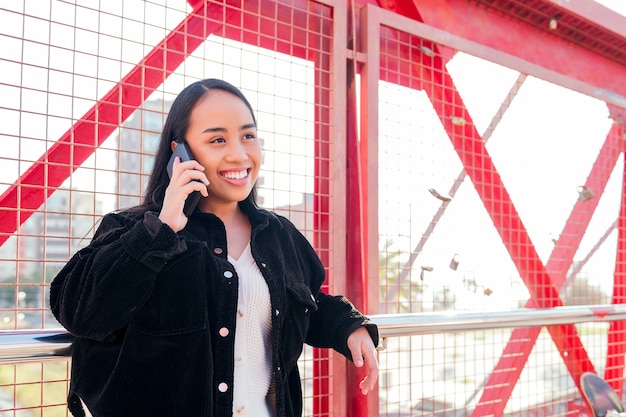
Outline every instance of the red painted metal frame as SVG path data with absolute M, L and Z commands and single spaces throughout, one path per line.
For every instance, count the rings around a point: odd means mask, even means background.
M 235 7 L 209 1 L 188 0 L 193 9 L 178 26 L 174 29 L 76 123 L 0 197 L 0 245 L 6 241 L 45 201 L 144 101 L 210 34 L 219 32 L 222 36 L 315 62 L 316 146 L 314 217 L 315 242 L 322 260 L 328 266 L 331 229 L 329 217 L 330 175 L 331 84 L 332 66 L 328 39 L 332 39 L 332 25 L 323 25 L 322 16 L 330 20 L 332 16 L 330 7 L 304 0 L 295 0 L 291 5 L 265 0 L 242 2 Z M 326 350 L 314 350 L 314 408 L 317 415 L 330 414 L 329 355 Z
M 446 70 L 440 57 L 430 57 L 420 53 L 417 45 L 405 46 L 393 43 L 391 33 L 382 44 L 392 56 L 399 48 L 407 68 L 389 67 L 390 63 L 397 64 L 397 60 L 381 59 L 368 53 L 369 62 L 380 62 L 382 79 L 408 86 L 421 88 L 428 93 L 444 127 L 448 133 L 468 175 L 472 180 L 492 220 L 530 292 L 533 305 L 539 307 L 553 307 L 562 305 L 558 291 L 596 205 L 576 205 L 547 267 L 542 264 L 511 200 L 493 164 L 475 127 L 469 122 L 464 125 L 457 125 L 451 122 L 452 117 L 471 120 L 453 83 Z M 539 331 L 535 330 L 531 343 L 509 343 L 498 365 L 487 382 L 484 393 L 473 415 L 501 415 L 514 386 L 506 381 L 517 381 Z M 574 326 L 549 326 L 548 330 L 565 364 L 577 386 L 581 373 L 594 369 Z M 602 192 L 621 149 L 617 146 L 614 126 L 591 173 L 587 186 Z M 375 15 L 391 27 L 398 28 L 396 19 L 391 23 L 371 10 L 367 11 L 373 21 Z M 416 81 L 409 77 L 411 65 L 419 67 L 415 73 L 422 74 L 423 78 Z M 418 31 L 408 23 L 401 29 L 411 34 Z M 377 32 L 375 23 L 370 22 L 367 30 Z M 430 49 L 441 50 L 434 45 L 426 43 Z M 420 57 L 421 62 L 416 62 L 416 57 Z M 528 332 L 526 328 L 517 332 Z M 407 57 L 413 57 L 412 63 Z M 508 63 L 497 60 L 500 64 Z
M 616 92 L 617 102 L 624 106 L 623 98 L 626 94 L 626 86 L 622 81 L 626 72 L 626 67 L 599 58 L 588 51 L 582 52 L 543 32 L 527 27 L 516 25 L 498 16 L 486 15 L 471 8 L 464 2 L 414 1 L 414 10 L 404 2 L 386 2 L 386 6 L 396 10 L 413 11 L 412 17 L 478 42 L 575 79 L 593 87 L 576 86 L 576 82 L 568 81 L 571 87 L 592 95 L 595 86 L 609 94 L 594 94 L 599 98 L 604 99 Z M 514 387 L 507 381 L 517 381 L 538 334 L 538 329 L 516 329 L 491 377 L 487 382 L 483 394 L 473 415 L 500 415 Z M 595 206 L 576 204 L 545 269 L 549 275 L 545 280 L 548 284 L 551 278 L 557 289 L 562 285 L 566 274 Z M 602 192 L 619 154 L 618 140 L 624 134 L 614 125 L 589 177 L 589 187 Z M 620 393 L 624 368 L 624 322 L 613 323 L 609 331 L 607 359 L 605 378 L 614 382 Z M 624 263 L 618 261 L 616 265 L 614 302 L 624 299 Z M 583 368 L 573 373 L 576 363 L 571 363 L 568 367 L 577 386 L 580 370 L 593 366 L 586 356 L 575 361 L 582 361 Z M 615 120 L 623 119 L 624 110 L 609 103 L 610 110 Z M 609 12 L 611 27 L 623 27 L 623 18 L 621 26 L 614 24 L 615 15 Z M 561 354 L 571 358 L 576 356 L 559 347 Z M 602 15 L 596 12 L 591 14 L 598 20 L 602 20 Z M 625 248 L 623 244 L 618 247 L 618 258 Z M 538 45 L 538 49 L 532 49 L 532 45 Z M 451 51 L 442 49 L 445 54 Z M 520 371 L 511 372 L 512 368 Z
M 0 245 L 28 218 L 163 81 L 210 34 L 220 30 L 228 37 L 316 62 L 316 99 L 322 110 L 316 113 L 316 140 L 322 142 L 316 149 L 318 159 L 324 159 L 330 150 L 325 142 L 330 93 L 329 64 L 319 62 L 321 55 L 310 45 L 316 45 L 317 38 L 309 35 L 308 29 L 316 26 L 315 13 L 309 14 L 312 3 L 302 0 L 289 5 L 263 0 L 238 3 L 241 9 L 211 2 L 188 0 L 194 10 L 125 77 L 101 99 L 0 197 Z M 423 55 L 423 66 L 437 69 L 430 79 L 414 80 L 395 68 L 381 71 L 384 80 L 428 90 L 455 148 L 530 291 L 534 305 L 544 307 L 561 305 L 557 292 L 582 235 L 581 224 L 588 224 L 592 206 L 575 206 L 547 266 L 542 265 L 475 127 L 470 123 L 460 127 L 451 123 L 449 116 L 468 118 L 465 108 L 451 103 L 462 103 L 441 59 L 454 50 L 431 46 L 443 55 L 434 59 Z M 623 66 L 528 26 L 518 25 L 504 17 L 478 8 L 463 0 L 439 1 L 435 0 L 395 1 L 389 0 L 380 5 L 415 22 L 422 21 L 468 40 L 507 54 L 508 58 L 498 63 L 522 70 L 527 65 L 544 68 L 535 75 L 619 105 L 626 96 L 626 70 Z M 573 378 L 592 367 L 573 326 L 552 326 L 549 330 Z M 328 216 L 329 166 L 321 163 L 316 169 L 315 225 L 319 247 L 327 249 L 330 223 Z M 488 382 L 476 415 L 500 414 L 510 393 L 498 383 L 516 376 L 502 371 L 511 363 L 501 363 L 494 371 L 494 380 Z M 613 128 L 589 178 L 589 186 L 600 194 L 606 184 L 606 166 L 613 166 L 617 157 L 614 142 L 623 136 L 623 129 Z M 609 351 L 605 378 L 620 381 L 624 366 L 624 325 L 616 322 L 609 331 Z M 625 244 L 626 216 L 622 212 L 619 224 L 620 235 L 615 275 L 616 285 L 626 280 Z M 369 262 L 373 248 L 359 241 L 350 243 L 355 261 L 362 269 L 360 276 L 368 276 L 375 272 L 357 259 L 365 253 Z M 316 413 L 326 414 L 331 412 L 328 401 L 329 388 L 324 381 L 314 389 L 321 399 Z M 376 231 L 369 214 L 372 207 L 352 200 L 352 204 L 363 210 L 365 218 L 361 236 L 369 236 Z M 361 203 L 371 194 L 368 169 L 362 173 L 364 188 L 350 191 L 351 199 L 360 194 Z M 374 145 L 361 141 L 361 150 L 352 147 L 349 154 L 363 160 L 365 167 Z M 528 355 L 533 344 L 509 343 L 507 350 Z M 328 375 L 327 356 L 319 355 L 317 375 Z M 363 292 L 353 295 L 366 308 L 368 282 L 359 282 Z M 626 295 L 622 285 L 614 293 L 614 302 L 624 302 Z M 525 359 L 513 365 L 522 369 Z M 249 11 L 259 18 L 249 18 L 245 10 Z M 365 415 L 365 408 L 353 415 Z M 245 31 L 237 26 L 244 21 Z
M 566 79 L 575 80 L 594 88 L 582 92 L 610 102 L 612 95 L 619 96 L 620 103 L 615 103 L 626 108 L 626 85 L 623 81 L 626 74 L 626 66 L 553 35 L 549 32 L 514 20 L 510 17 L 478 7 L 473 1 L 461 0 L 400 0 L 380 2 L 381 6 L 395 12 L 399 10 L 412 11 L 407 17 L 416 20 L 492 49 L 506 53 L 510 56 L 541 67 L 550 72 L 558 75 L 555 80 L 557 84 L 574 82 Z M 624 39 L 625 18 L 591 1 L 587 1 L 586 10 L 596 21 L 589 23 L 589 30 L 609 33 Z M 581 7 L 566 8 L 569 2 L 558 1 L 561 5 L 559 12 L 577 17 Z M 539 8 L 541 3 L 553 8 L 557 1 L 547 0 L 537 0 L 532 3 Z M 618 34 L 601 26 L 603 20 Z M 519 1 L 503 1 L 512 5 L 529 2 Z M 502 63 L 501 64 L 514 67 L 516 62 Z M 453 49 L 441 53 L 454 53 Z M 572 83 L 573 90 L 579 89 Z M 621 30 L 613 29 L 621 26 Z M 576 5 L 582 3 L 577 0 Z
M 367 256 L 366 247 L 368 243 L 366 226 L 363 222 L 363 208 L 364 196 L 362 188 L 362 172 L 358 128 L 357 81 L 357 61 L 352 55 L 347 63 L 345 76 L 346 80 L 346 110 L 344 115 L 346 126 L 346 199 L 345 203 L 347 231 L 346 236 L 346 276 L 351 277 L 345 281 L 350 284 L 346 289 L 348 298 L 362 311 L 368 312 L 367 269 Z M 350 366 L 347 370 L 348 377 L 346 417 L 368 416 L 371 402 L 358 391 L 358 381 L 364 378 L 365 374 L 363 370 Z M 346 28 L 347 34 L 346 48 L 355 51 L 357 47 L 355 14 L 354 3 L 347 5 L 348 15 Z
M 194 10 L 127 74 L 66 132 L 0 197 L 0 245 L 16 231 L 75 170 L 100 146 L 105 139 L 133 113 L 156 88 L 212 33 L 222 30 L 224 36 L 237 40 L 305 59 L 314 60 L 315 56 L 309 50 L 311 39 L 307 30 L 317 17 L 307 15 L 310 2 L 304 0 L 294 1 L 291 7 L 267 0 L 241 2 L 241 9 L 209 1 L 189 0 Z M 246 10 L 256 17 L 248 20 Z M 239 28 L 240 22 L 245 22 L 245 31 Z

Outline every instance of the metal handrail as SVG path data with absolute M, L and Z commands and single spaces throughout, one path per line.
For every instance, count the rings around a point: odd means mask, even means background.
M 590 322 L 609 322 L 626 320 L 626 304 L 606 305 L 565 306 L 549 308 L 524 308 L 500 311 L 424 313 L 390 314 L 370 316 L 373 321 L 377 324 L 382 337 L 419 335 L 452 332 L 460 332 L 493 329 L 539 327 Z
M 372 315 L 368 317 L 377 324 L 381 338 L 403 336 L 496 329 L 534 327 L 592 322 L 609 322 L 626 320 L 626 304 L 610 305 L 565 306 L 550 308 L 525 308 L 501 311 L 420 313 Z M 69 359 L 73 337 L 62 328 L 50 329 L 0 331 L 0 364 L 50 360 Z

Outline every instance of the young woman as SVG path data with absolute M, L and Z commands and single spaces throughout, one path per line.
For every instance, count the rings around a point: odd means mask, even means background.
M 297 362 L 305 343 L 318 347 L 333 348 L 367 371 L 360 387 L 364 395 L 377 383 L 378 369 L 375 348 L 378 342 L 377 328 L 344 297 L 327 295 L 319 290 L 325 278 L 324 266 L 304 236 L 285 218 L 258 207 L 255 202 L 255 185 L 261 162 L 261 151 L 253 109 L 240 90 L 223 80 L 207 79 L 187 86 L 174 101 L 166 121 L 143 203 L 139 206 L 105 215 L 90 244 L 75 254 L 52 282 L 50 290 L 51 308 L 56 318 L 75 338 L 72 355 L 72 368 L 68 406 L 74 416 L 115 417 L 150 417 L 161 416 L 214 417 L 247 415 L 255 417 L 297 417 L 302 415 L 302 394 Z M 186 146 L 195 159 L 182 161 L 175 156 L 169 179 L 167 164 L 177 146 Z M 183 209 L 188 196 L 196 191 L 202 195 L 196 209 L 187 216 Z

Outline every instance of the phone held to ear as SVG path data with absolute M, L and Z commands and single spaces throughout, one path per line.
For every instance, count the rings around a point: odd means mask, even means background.
M 174 161 L 177 156 L 179 157 L 181 162 L 183 162 L 194 159 L 188 147 L 187 143 L 179 143 L 174 150 L 172 155 L 168 163 L 167 168 L 167 172 L 171 180 Z M 200 200 L 202 196 L 199 191 L 194 191 L 188 195 L 184 205 L 183 212 L 188 218 L 194 210 Z M 193 181 L 201 182 L 197 180 Z

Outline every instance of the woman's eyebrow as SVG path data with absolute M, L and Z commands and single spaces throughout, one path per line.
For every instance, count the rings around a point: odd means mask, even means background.
M 214 127 L 212 128 L 207 128 L 201 132 L 204 133 L 209 133 L 220 132 L 224 132 L 228 131 L 224 128 L 222 127 Z
M 227 130 L 226 128 L 220 127 L 214 127 L 210 128 L 204 129 L 202 133 L 209 133 L 222 132 L 226 132 Z M 256 128 L 256 124 L 254 123 L 249 123 L 251 124 L 246 124 L 241 127 L 240 130 L 244 130 L 252 128 Z

